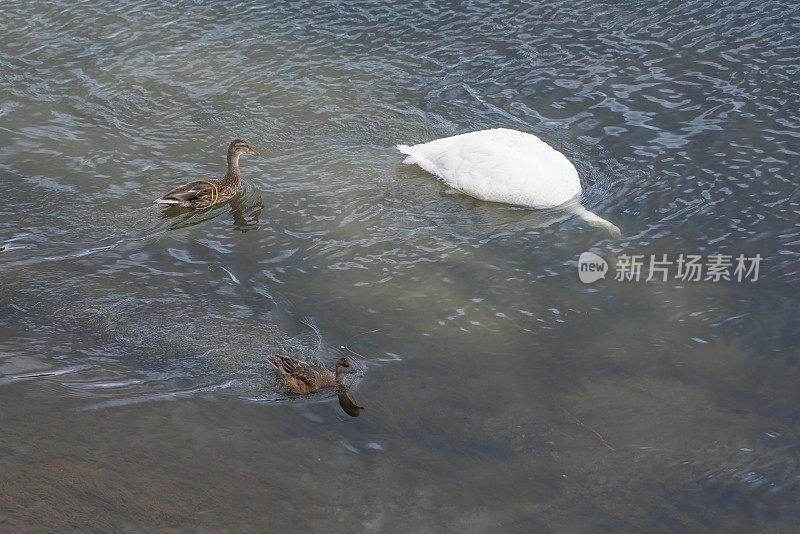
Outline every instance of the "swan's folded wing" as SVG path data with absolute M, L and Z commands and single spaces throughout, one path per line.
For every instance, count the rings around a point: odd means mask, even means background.
M 405 162 L 414 163 L 440 178 L 451 187 L 481 200 L 500 202 L 537 208 L 545 208 L 557 206 L 580 194 L 580 183 L 577 171 L 565 156 L 531 134 L 505 129 L 494 129 L 458 135 L 412 146 L 398 145 L 400 151 L 409 155 Z

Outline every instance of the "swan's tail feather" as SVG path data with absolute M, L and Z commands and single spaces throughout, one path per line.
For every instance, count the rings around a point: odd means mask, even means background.
M 417 159 L 411 154 L 410 150 L 411 146 L 400 144 L 395 147 L 401 152 L 408 155 L 403 161 L 404 164 L 412 164 L 417 163 Z
M 604 229 L 610 234 L 613 239 L 619 239 L 621 235 L 620 229 L 612 223 L 598 216 L 580 205 L 575 208 L 575 214 L 592 226 Z
M 416 164 L 428 172 L 442 179 L 443 181 L 448 182 L 441 174 L 441 172 L 435 164 L 417 151 L 416 153 L 412 152 L 414 147 L 410 147 L 407 145 L 397 145 L 396 148 L 407 156 L 403 161 L 404 164 Z

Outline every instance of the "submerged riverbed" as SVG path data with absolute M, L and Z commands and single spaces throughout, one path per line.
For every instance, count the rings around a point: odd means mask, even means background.
M 800 384 L 798 291 L 800 99 L 797 91 L 800 12 L 779 2 L 676 2 L 602 3 L 579 0 L 560 3 L 381 3 L 112 2 L 5 4 L 0 64 L 0 354 L 0 530 L 219 530 L 438 531 L 794 531 L 800 509 Z M 395 146 L 495 126 L 534 132 L 576 163 L 584 186 L 583 205 L 621 227 L 620 241 L 558 211 L 540 212 L 479 201 L 457 194 L 416 167 L 404 166 Z M 221 177 L 227 144 L 241 137 L 263 156 L 241 158 L 246 190 L 232 202 L 195 214 L 154 209 L 151 200 L 189 180 Z M 348 395 L 363 411 L 343 409 L 335 392 L 294 397 L 264 361 L 273 351 L 328 365 L 349 354 L 364 372 Z M 681 281 L 673 264 L 666 279 L 645 280 L 651 256 L 676 260 L 680 255 L 761 257 L 758 279 Z M 606 278 L 587 285 L 578 278 L 578 256 L 588 250 L 611 262 Z M 645 262 L 640 281 L 615 281 L 621 258 L 641 255 Z

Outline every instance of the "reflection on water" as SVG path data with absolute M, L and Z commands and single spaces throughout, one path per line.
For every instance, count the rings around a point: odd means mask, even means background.
M 15 530 L 263 530 L 266 516 L 271 527 L 342 531 L 793 530 L 800 491 L 797 310 L 800 104 L 796 90 L 798 13 L 783 3 L 642 2 L 624 5 L 581 1 L 563 4 L 498 2 L 469 4 L 312 2 L 258 5 L 232 2 L 7 4 L 0 67 L 0 347 L 0 525 Z M 537 211 L 485 203 L 454 193 L 420 169 L 404 166 L 393 145 L 492 127 L 530 130 L 567 155 L 582 175 L 585 206 L 621 226 L 618 243 L 561 210 Z M 587 250 L 608 258 L 626 254 L 762 255 L 761 276 L 756 283 L 578 281 L 577 258 Z M 154 208 L 151 199 L 188 179 L 219 176 L 220 155 L 231 139 L 241 137 L 266 150 L 243 167 L 245 189 L 228 203 L 195 212 Z M 264 355 L 275 352 L 330 366 L 352 349 L 365 373 L 347 393 L 293 397 L 270 371 Z
M 262 200 L 248 199 L 245 194 L 240 194 L 228 201 L 225 205 L 196 210 L 172 206 L 164 208 L 154 208 L 160 211 L 159 218 L 174 220 L 169 226 L 170 231 L 203 223 L 217 217 L 223 213 L 219 210 L 228 210 L 233 219 L 233 227 L 243 233 L 258 228 L 259 218 L 264 207 Z
M 360 412 L 364 410 L 365 408 L 357 405 L 348 395 L 345 391 L 338 392 L 339 405 L 345 413 L 353 417 L 358 417 Z

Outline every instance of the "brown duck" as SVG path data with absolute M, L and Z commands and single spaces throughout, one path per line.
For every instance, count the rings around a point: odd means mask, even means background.
M 268 361 L 276 368 L 278 372 L 285 380 L 292 390 L 298 393 L 305 394 L 314 393 L 325 388 L 343 386 L 346 375 L 357 372 L 353 362 L 348 358 L 340 358 L 336 364 L 335 371 L 331 371 L 322 366 L 305 362 L 289 357 L 275 354 L 267 356 Z
M 155 200 L 156 203 L 162 204 L 175 205 L 192 209 L 209 207 L 210 205 L 226 201 L 236 195 L 242 189 L 242 178 L 241 171 L 238 165 L 239 156 L 243 154 L 259 155 L 243 140 L 233 140 L 229 146 L 227 156 L 228 169 L 226 173 L 221 179 L 205 181 L 194 181 L 172 190 L 162 197 Z

